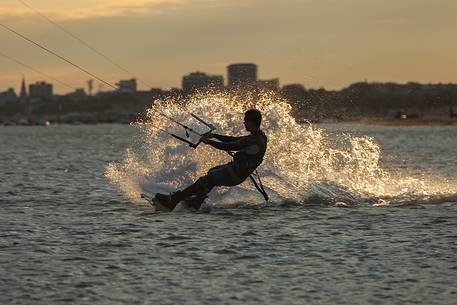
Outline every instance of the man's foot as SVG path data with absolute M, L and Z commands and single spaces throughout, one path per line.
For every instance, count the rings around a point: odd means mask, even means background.
M 173 202 L 172 197 L 171 195 L 167 195 L 159 193 L 158 192 L 155 196 L 155 199 L 163 206 L 167 208 L 171 211 L 174 209 L 177 203 Z
M 190 206 L 196 210 L 199 210 L 201 206 L 204 202 L 207 197 L 208 196 L 197 195 L 196 195 L 186 198 L 186 200 L 190 205 Z

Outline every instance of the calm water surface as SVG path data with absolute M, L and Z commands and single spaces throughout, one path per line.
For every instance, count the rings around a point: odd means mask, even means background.
M 0 128 L 0 304 L 370 304 L 457 304 L 457 202 L 445 200 L 436 204 L 414 204 L 395 206 L 372 206 L 368 204 L 345 208 L 321 204 L 307 205 L 276 205 L 266 208 L 213 208 L 210 213 L 190 214 L 153 214 L 150 208 L 127 200 L 107 183 L 103 175 L 107 162 L 120 159 L 126 150 L 136 139 L 136 131 L 132 127 L 116 125 Z M 432 173 L 456 182 L 457 127 L 371 127 L 355 125 L 329 125 L 324 127 L 331 133 L 349 132 L 374 137 L 383 149 L 383 166 L 390 169 L 402 168 L 419 177 Z

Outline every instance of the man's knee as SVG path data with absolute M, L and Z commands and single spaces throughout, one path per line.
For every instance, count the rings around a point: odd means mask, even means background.
M 206 194 L 209 193 L 214 186 L 214 182 L 210 175 L 206 175 L 204 176 L 199 178 L 196 182 L 198 184 L 200 191 Z

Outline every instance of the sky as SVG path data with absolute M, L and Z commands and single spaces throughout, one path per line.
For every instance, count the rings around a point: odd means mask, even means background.
M 258 65 L 260 79 L 280 78 L 280 84 L 300 83 L 309 88 L 339 89 L 358 81 L 385 82 L 457 83 L 457 1 L 453 0 L 179 0 L 83 0 L 73 1 L 51 0 L 0 0 L 0 22 L 55 51 L 110 83 L 136 76 L 140 81 L 140 88 L 155 87 L 169 88 L 181 86 L 182 75 L 197 71 L 226 76 L 226 65 L 239 62 L 252 62 Z M 28 69 L 1 55 L 7 55 L 75 88 L 85 88 L 89 77 L 63 61 L 48 54 L 0 27 L 0 91 L 14 86 L 17 91 L 23 74 L 28 83 L 43 80 L 54 83 L 56 93 L 72 91 L 67 87 Z M 107 61 L 34 12 L 30 7 L 34 8 L 131 72 L 127 73 Z M 101 89 L 109 89 L 105 84 Z

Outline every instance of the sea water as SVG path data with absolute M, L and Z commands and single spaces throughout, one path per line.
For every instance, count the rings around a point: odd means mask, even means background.
M 151 107 L 148 120 L 129 126 L 115 125 L 32 127 L 0 127 L 0 304 L 418 304 L 454 304 L 457 297 L 457 200 L 456 127 L 386 127 L 351 124 L 299 125 L 291 118 L 287 104 L 265 97 L 260 103 L 248 105 L 222 96 L 212 96 L 180 107 L 163 102 Z M 267 205 L 248 181 L 238 188 L 213 190 L 202 213 L 176 213 L 156 214 L 139 196 L 140 192 L 168 191 L 185 186 L 212 166 L 229 160 L 228 156 L 203 145 L 194 150 L 158 130 L 162 128 L 185 136 L 184 131 L 156 112 L 163 112 L 203 132 L 205 127 L 192 120 L 188 112 L 193 112 L 230 134 L 242 134 L 242 112 L 253 105 L 264 112 L 264 128 L 269 138 L 269 150 L 259 171 L 272 200 Z

